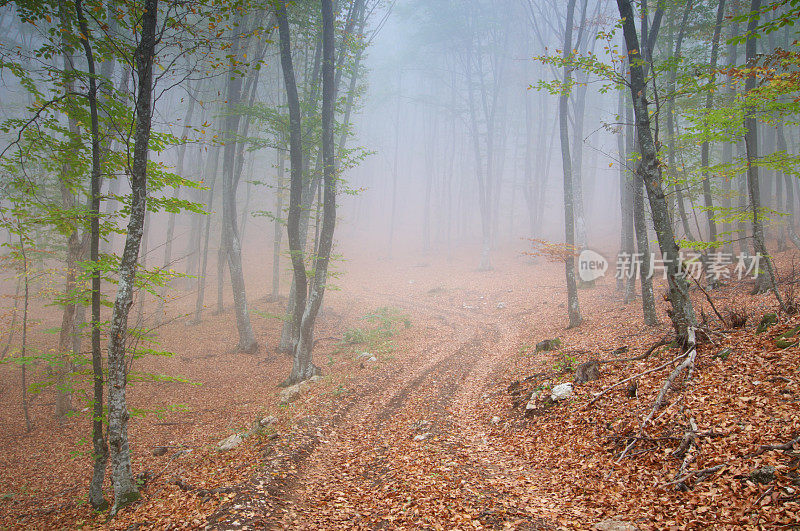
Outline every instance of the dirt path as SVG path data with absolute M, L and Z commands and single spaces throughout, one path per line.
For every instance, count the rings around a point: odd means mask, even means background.
M 504 286 L 479 294 L 464 289 L 436 297 L 418 293 L 405 296 L 370 291 L 370 296 L 409 313 L 418 333 L 396 353 L 394 361 L 355 381 L 356 390 L 331 419 L 310 419 L 304 430 L 305 441 L 293 455 L 277 459 L 276 466 L 267 467 L 248 494 L 241 496 L 210 522 L 219 528 L 232 529 L 260 525 L 306 529 L 424 527 L 435 528 L 473 527 L 473 523 L 490 528 L 508 525 L 522 529 L 543 529 L 551 527 L 545 515 L 548 500 L 542 494 L 539 505 L 530 503 L 538 470 L 491 445 L 490 434 L 494 426 L 483 407 L 493 371 L 516 349 L 525 319 L 505 310 L 505 300 L 512 290 Z

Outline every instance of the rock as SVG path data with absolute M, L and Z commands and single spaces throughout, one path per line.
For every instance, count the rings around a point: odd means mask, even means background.
M 774 313 L 768 313 L 763 316 L 756 330 L 756 334 L 760 334 L 764 332 L 777 323 L 777 315 Z
M 532 393 L 525 407 L 524 416 L 529 417 L 541 414 L 554 405 L 554 403 L 547 392 L 543 390 L 537 390 Z
M 152 452 L 154 456 L 162 456 L 166 454 L 169 448 L 168 446 L 155 446 Z
M 356 356 L 356 359 L 363 359 L 373 357 L 373 354 L 369 352 L 365 351 L 363 352 L 362 352 Z
M 774 481 L 775 474 L 776 468 L 770 465 L 766 465 L 752 472 L 749 477 L 753 482 L 764 484 L 768 484 Z
M 525 407 L 526 411 L 529 411 L 537 409 L 539 405 L 540 399 L 542 395 L 542 391 L 537 391 L 532 394 Z
M 541 341 L 537 343 L 535 348 L 536 352 L 545 351 L 551 351 L 557 349 L 561 347 L 561 342 L 559 338 L 552 339 L 548 339 Z
M 558 401 L 566 399 L 573 395 L 573 387 L 571 383 L 564 383 L 556 386 L 552 389 L 550 398 L 554 401 Z
M 431 432 L 426 432 L 424 433 L 415 435 L 413 438 L 414 441 L 423 441 L 427 439 L 432 435 Z
M 595 380 L 599 378 L 599 366 L 600 364 L 598 360 L 590 360 L 579 365 L 575 372 L 574 383 L 578 385 Z
M 607 519 L 595 524 L 592 528 L 593 531 L 638 531 L 638 528 L 633 523 L 621 520 L 613 519 Z
M 496 304 L 497 309 L 502 309 L 506 308 L 506 304 L 504 302 L 500 302 Z
M 279 394 L 279 404 L 287 404 L 294 400 L 307 388 L 308 384 L 307 382 L 300 382 L 300 383 L 290 386 L 281 390 Z
M 502 419 L 498 416 L 493 416 L 491 420 L 491 423 L 497 425 L 501 420 Z
M 274 416 L 270 415 L 261 419 L 259 422 L 260 427 L 267 427 L 275 423 L 278 419 Z
M 244 438 L 243 434 L 234 434 L 223 440 L 218 443 L 218 451 L 228 451 L 238 446 L 243 442 Z

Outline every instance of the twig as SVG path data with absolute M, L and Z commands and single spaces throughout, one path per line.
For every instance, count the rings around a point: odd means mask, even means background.
M 763 499 L 768 495 L 774 490 L 774 485 L 772 485 L 753 502 L 750 506 L 751 507 L 758 505 L 761 501 Z
M 697 279 L 689 275 L 694 281 L 698 288 L 702 291 L 712 308 L 712 309 L 723 325 L 727 328 L 728 325 L 717 309 L 708 293 L 701 285 Z
M 165 466 L 160 472 L 153 476 L 146 480 L 151 483 L 157 479 L 164 474 L 164 473 L 169 467 L 172 461 L 188 452 L 187 450 L 181 450 L 177 452 L 171 457 L 170 457 Z
M 688 353 L 679 356 L 655 368 L 643 372 L 620 381 L 612 385 L 596 395 L 589 403 L 588 405 L 592 404 L 599 399 L 599 398 L 613 389 L 634 379 L 662 369 L 687 356 Z

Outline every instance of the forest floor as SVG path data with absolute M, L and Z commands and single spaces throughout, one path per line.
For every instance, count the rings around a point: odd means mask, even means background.
M 61 422 L 52 420 L 52 393 L 43 392 L 32 402 L 33 431 L 26 435 L 19 403 L 19 367 L 0 365 L 0 529 L 107 527 L 112 529 L 251 528 L 341 529 L 588 529 L 599 523 L 628 522 L 628 529 L 708 528 L 793 528 L 800 520 L 798 453 L 791 448 L 759 452 L 761 445 L 783 444 L 800 434 L 800 347 L 777 348 L 774 337 L 799 323 L 798 317 L 784 318 L 762 335 L 754 332 L 760 318 L 775 307 L 771 294 L 748 296 L 751 282 L 732 282 L 710 294 L 719 309 L 743 309 L 751 316 L 745 328 L 732 329 L 719 323 L 699 289 L 692 296 L 708 317 L 709 338 L 700 343 L 693 379 L 686 386 L 677 381 L 651 428 L 637 430 L 680 352 L 667 344 L 642 361 L 600 364 L 598 380 L 575 386 L 572 398 L 526 411 L 527 394 L 573 379 L 575 367 L 587 360 L 637 356 L 671 333 L 660 288 L 656 291 L 661 326 L 642 326 L 640 300 L 623 305 L 611 272 L 593 288 L 580 290 L 583 325 L 567 331 L 562 266 L 510 252 L 494 256 L 494 271 L 475 271 L 473 255 L 408 257 L 389 261 L 363 257 L 346 262 L 327 297 L 316 335 L 315 358 L 324 375 L 288 404 L 279 404 L 279 383 L 289 374 L 290 359 L 274 351 L 280 328 L 281 301 L 253 300 L 256 336 L 268 344 L 256 355 L 235 353 L 233 311 L 207 316 L 199 327 L 176 319 L 159 330 L 160 347 L 176 353 L 174 357 L 139 360 L 133 369 L 186 378 L 190 383 L 162 381 L 135 382 L 129 393 L 132 408 L 151 410 L 131 420 L 130 431 L 134 473 L 140 475 L 142 499 L 109 522 L 89 509 L 85 497 L 92 464 L 88 455 L 90 420 L 85 413 Z M 689 451 L 679 489 L 673 483 L 685 459 L 673 455 L 692 419 L 696 424 L 696 441 Z M 620 386 L 589 405 L 594 395 L 620 380 L 668 364 L 636 379 L 639 387 Z M 249 434 L 241 445 L 224 453 L 216 443 L 234 433 Z M 560 349 L 536 353 L 536 342 L 559 337 Z M 278 419 L 264 429 L 249 429 L 269 414 Z M 636 437 L 637 444 L 620 460 L 623 447 Z M 376 358 L 357 358 L 365 350 Z M 761 468 L 768 476 L 750 476 Z M 694 473 L 718 466 L 711 474 Z M 791 257 L 780 258 L 787 269 Z

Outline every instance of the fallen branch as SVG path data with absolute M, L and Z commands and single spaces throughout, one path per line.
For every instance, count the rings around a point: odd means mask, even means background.
M 599 399 L 599 398 L 613 389 L 632 380 L 651 373 L 656 372 L 686 357 L 688 354 L 683 354 L 655 368 L 653 368 L 620 381 L 612 385 L 596 395 L 589 403 L 588 405 L 592 404 Z
M 766 445 L 760 446 L 756 453 L 753 455 L 757 456 L 762 454 L 768 451 L 777 450 L 782 450 L 784 451 L 793 449 L 794 445 L 800 443 L 800 435 L 794 436 L 794 438 L 787 442 L 782 444 Z
M 694 368 L 694 363 L 696 356 L 696 347 L 695 332 L 694 328 L 689 328 L 688 331 L 686 356 L 683 362 L 672 371 L 663 385 L 658 395 L 651 411 L 647 418 L 642 422 L 642 427 L 646 426 L 652 419 L 656 412 L 660 410 L 663 406 L 663 402 L 667 394 L 671 388 L 675 379 L 684 369 L 688 369 L 687 381 L 691 378 Z
M 766 489 L 765 492 L 760 495 L 750 506 L 751 507 L 758 505 L 761 501 L 763 499 L 768 495 L 774 490 L 774 485 Z
M 663 403 L 666 396 L 672 386 L 674 381 L 684 369 L 688 369 L 687 382 L 692 378 L 694 367 L 694 361 L 696 357 L 696 332 L 694 327 L 689 327 L 687 330 L 686 350 L 683 362 L 674 369 L 667 378 L 662 387 L 649 414 L 640 424 L 639 433 L 642 434 L 647 424 L 651 422 L 656 413 L 663 407 Z M 638 441 L 633 439 L 625 448 L 616 461 L 618 465 Z
M 683 483 L 687 480 L 693 477 L 698 477 L 698 481 L 720 470 L 726 466 L 726 464 L 721 464 L 713 467 L 708 468 L 699 470 L 691 471 L 683 476 L 677 479 L 661 486 L 664 488 Z

